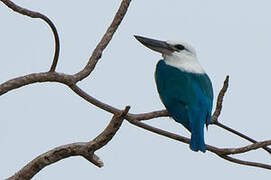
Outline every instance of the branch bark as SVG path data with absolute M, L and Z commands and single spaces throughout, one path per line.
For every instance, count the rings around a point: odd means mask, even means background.
M 76 82 L 83 80 L 85 78 L 90 75 L 90 74 L 94 69 L 98 61 L 102 56 L 102 53 L 103 51 L 107 46 L 111 40 L 113 36 L 123 19 L 127 11 L 130 4 L 131 0 L 123 0 L 111 24 L 103 36 L 101 40 L 96 47 L 93 52 L 87 64 L 83 70 L 75 74 L 74 76 L 76 80 Z
M 59 36 L 56 28 L 52 21 L 46 16 L 38 12 L 32 11 L 21 7 L 12 2 L 13 1 L 7 0 L 1 0 L 4 4 L 14 11 L 19 13 L 20 14 L 28 16 L 34 18 L 39 18 L 45 21 L 50 27 L 53 33 L 55 42 L 55 51 L 54 56 L 51 67 L 49 71 L 50 72 L 54 72 L 57 65 L 58 60 L 59 56 L 60 48 Z
M 239 164 L 257 167 L 264 168 L 270 170 L 271 170 L 271 166 L 267 164 L 260 163 L 247 161 L 240 160 L 236 158 L 229 157 L 228 155 L 231 154 L 238 154 L 246 152 L 260 148 L 266 145 L 270 145 L 271 144 L 271 140 L 267 141 L 260 142 L 256 144 L 252 144 L 252 145 L 239 148 L 228 148 L 222 149 L 209 145 L 206 144 L 207 150 L 213 153 L 226 160 Z M 151 126 L 141 122 L 134 119 L 130 120 L 127 121 L 134 125 L 157 134 L 185 143 L 189 145 L 190 139 L 173 133 L 162 130 L 158 128 L 154 127 Z
M 117 132 L 121 125 L 124 119 L 124 117 L 128 112 L 130 108 L 128 105 L 124 110 L 119 113 L 114 114 L 110 122 L 103 132 L 91 141 L 87 142 L 81 142 L 64 145 L 53 149 L 37 157 L 29 163 L 19 171 L 6 180 L 28 180 L 32 178 L 36 174 L 45 167 L 58 161 L 72 156 L 81 156 L 98 167 L 102 167 L 103 163 L 95 153 L 95 151 L 101 148 L 107 144 L 113 137 Z

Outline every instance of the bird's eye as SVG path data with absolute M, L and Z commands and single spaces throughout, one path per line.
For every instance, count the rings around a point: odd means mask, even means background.
M 184 50 L 186 48 L 183 46 L 184 45 L 178 44 L 174 46 L 177 50 Z

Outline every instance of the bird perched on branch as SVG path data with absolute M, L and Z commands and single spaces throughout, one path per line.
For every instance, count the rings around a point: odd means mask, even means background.
M 206 146 L 204 140 L 204 124 L 207 127 L 210 122 L 213 102 L 213 90 L 211 81 L 197 60 L 195 49 L 187 43 L 175 41 L 161 41 L 143 37 L 141 36 L 134 36 L 137 40 L 147 47 L 162 54 L 163 59 L 158 62 L 156 66 L 155 77 L 158 92 L 163 103 L 171 116 L 176 122 L 180 123 L 191 132 L 190 148 L 194 151 L 199 151 L 206 152 Z

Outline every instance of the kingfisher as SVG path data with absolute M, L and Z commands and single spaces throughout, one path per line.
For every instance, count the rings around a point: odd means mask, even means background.
M 196 151 L 206 152 L 206 146 L 204 140 L 204 124 L 207 128 L 211 120 L 211 116 L 213 103 L 213 90 L 211 81 L 200 64 L 197 58 L 195 49 L 189 44 L 184 42 L 168 40 L 169 41 L 163 41 L 157 40 L 135 35 L 136 39 L 145 46 L 153 50 L 162 54 L 163 59 L 157 62 L 155 73 L 155 79 L 157 90 L 161 100 L 171 117 L 177 122 L 182 124 L 187 130 L 191 132 L 190 147 L 191 150 Z

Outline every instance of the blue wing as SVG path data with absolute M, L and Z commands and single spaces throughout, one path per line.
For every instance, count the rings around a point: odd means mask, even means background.
M 209 123 L 211 118 L 212 105 L 213 97 L 213 90 L 211 82 L 207 74 L 198 74 L 188 73 L 180 70 L 176 68 L 165 64 L 164 60 L 160 60 L 157 65 L 155 74 L 155 78 L 158 92 L 163 103 L 174 120 L 184 125 L 185 128 L 189 130 L 192 134 L 192 138 L 193 140 L 193 135 L 196 136 L 195 145 L 200 144 L 204 147 L 197 147 L 204 151 L 205 145 L 203 137 L 203 128 L 205 123 Z M 192 148 L 190 142 L 190 147 Z

